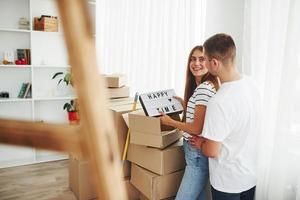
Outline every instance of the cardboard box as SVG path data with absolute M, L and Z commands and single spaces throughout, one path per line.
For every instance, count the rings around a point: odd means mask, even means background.
M 153 117 L 145 116 L 143 109 L 138 111 L 136 111 L 129 113 L 129 126 L 132 131 L 137 132 L 145 133 L 146 134 L 161 135 L 161 132 L 164 131 L 174 130 L 174 127 L 162 125 L 160 122 L 160 118 L 158 117 Z M 180 121 L 179 113 L 175 115 L 171 116 L 174 120 Z
M 130 93 L 130 91 L 129 87 L 125 86 L 118 88 L 107 88 L 107 92 L 108 98 L 112 99 L 116 98 L 120 98 L 129 97 Z
M 109 102 L 109 106 L 116 106 L 121 105 L 132 104 L 134 102 L 134 98 L 130 97 L 126 97 L 124 98 L 110 99 Z M 139 102 L 136 103 L 140 104 Z
M 127 192 L 128 200 L 139 200 L 140 198 L 140 192 L 131 184 L 129 179 L 125 180 L 125 185 Z
M 169 174 L 184 168 L 185 166 L 185 161 L 183 149 L 182 144 L 183 146 L 182 139 L 174 144 L 162 150 L 156 148 L 144 146 L 140 145 L 130 144 L 128 151 L 127 159 L 132 162 L 140 166 L 157 174 L 162 175 Z
M 160 122 L 160 118 L 156 117 L 149 117 L 144 114 L 142 110 L 140 110 L 133 112 L 129 113 L 129 117 L 130 139 L 130 143 L 135 144 L 149 146 L 159 148 L 161 149 L 166 147 L 175 142 L 182 137 L 182 133 L 180 131 L 169 126 L 163 126 Z M 180 120 L 179 115 L 175 115 L 171 117 L 176 120 Z
M 123 118 L 122 114 L 124 114 L 132 111 L 133 103 L 127 103 L 129 104 L 120 105 L 110 106 L 110 111 L 113 117 L 113 120 L 115 128 L 117 135 L 118 140 L 119 148 L 120 155 L 122 155 L 125 144 L 127 134 L 128 130 L 128 125 L 127 127 L 126 123 Z M 136 109 L 141 109 L 141 108 L 140 104 L 137 104 Z
M 128 104 L 112 106 L 109 107 L 113 118 L 113 122 L 115 127 L 115 129 L 117 136 L 118 141 L 119 151 L 120 156 L 122 156 L 124 147 L 125 145 L 128 128 L 122 116 L 122 114 L 132 111 L 133 103 L 130 103 Z M 130 169 L 131 165 L 129 161 L 125 160 L 123 164 L 123 177 L 130 177 Z M 141 109 L 141 107 L 138 103 L 136 109 Z
M 148 198 L 144 195 L 141 193 L 140 192 L 139 199 L 140 200 L 149 200 L 149 198 Z M 175 200 L 176 198 L 176 196 L 172 197 L 170 197 L 162 200 Z
M 182 170 L 169 174 L 162 176 L 160 176 L 147 170 L 140 167 L 134 164 L 132 164 L 131 173 L 132 174 L 130 182 L 145 196 L 149 199 L 154 200 L 164 199 L 176 196 L 177 191 L 178 191 L 184 172 L 184 170 Z
M 71 190 L 77 198 L 79 200 L 87 200 L 94 199 L 97 197 L 97 193 L 95 189 L 95 185 L 91 177 L 88 161 L 80 160 L 74 158 L 70 156 L 69 165 L 69 186 Z M 139 193 L 140 193 L 131 183 L 130 184 L 129 177 L 124 180 L 129 200 L 135 200 L 139 199 Z M 128 173 L 130 173 L 130 167 L 126 167 L 128 168 Z M 127 160 L 125 165 L 130 164 Z
M 151 147 L 155 147 L 161 149 L 163 149 L 173 143 L 180 139 L 182 136 L 182 135 L 181 131 L 174 129 L 176 130 L 171 131 L 167 131 L 161 132 L 161 135 L 154 135 L 141 133 L 139 132 L 135 132 L 131 131 L 130 134 L 130 143 L 133 144 L 142 145 Z
M 107 87 L 112 88 L 118 88 L 122 87 L 126 85 L 126 75 L 124 74 L 113 74 L 109 75 L 104 75 L 104 78 L 106 82 L 107 86 Z
M 69 163 L 69 185 L 71 192 L 72 190 L 75 196 L 76 196 L 78 200 L 87 200 L 96 198 L 97 194 L 96 189 L 95 191 L 95 186 L 91 177 L 88 161 L 79 160 L 74 158 L 70 156 Z
M 36 17 L 34 17 L 34 30 L 44 31 L 51 32 L 58 32 L 58 18 L 53 16 L 43 16 L 43 14 L 40 18 Z

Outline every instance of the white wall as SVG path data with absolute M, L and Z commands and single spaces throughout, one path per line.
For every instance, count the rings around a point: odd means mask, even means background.
M 242 67 L 243 43 L 243 35 L 244 13 L 244 0 L 228 0 L 224 1 L 220 0 L 207 0 L 206 14 L 205 39 L 206 39 L 213 35 L 217 33 L 226 33 L 232 36 L 234 40 L 237 47 L 237 66 L 241 71 Z

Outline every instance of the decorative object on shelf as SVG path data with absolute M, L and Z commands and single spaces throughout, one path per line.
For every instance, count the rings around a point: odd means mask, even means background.
M 15 64 L 18 65 L 27 65 L 28 63 L 28 61 L 24 58 L 20 59 L 19 59 L 15 61 Z
M 58 86 L 63 80 L 68 87 L 69 83 L 72 87 L 73 86 L 72 77 L 70 72 L 68 71 L 64 72 L 58 72 L 53 75 L 52 79 L 54 79 L 58 77 L 60 77 L 60 78 L 57 84 Z
M 18 98 L 31 98 L 31 83 L 22 83 L 22 85 L 18 95 Z
M 4 92 L 0 92 L 0 98 L 9 98 L 9 92 L 3 91 Z
M 34 30 L 44 31 L 49 32 L 58 32 L 58 17 L 55 16 L 43 15 L 39 18 L 38 17 L 34 17 Z
M 31 63 L 31 56 L 30 49 L 17 49 L 17 58 L 18 58 L 15 62 L 16 65 L 30 65 Z
M 80 120 L 78 110 L 78 106 L 76 100 L 70 100 L 70 103 L 68 102 L 65 103 L 63 107 L 63 109 L 67 111 L 68 113 L 68 118 L 70 123 L 79 123 Z
M 9 65 L 14 63 L 14 51 L 4 51 L 3 55 L 3 59 L 2 63 L 5 65 Z
M 28 19 L 23 17 L 19 19 L 19 29 L 28 30 L 30 29 L 30 23 Z

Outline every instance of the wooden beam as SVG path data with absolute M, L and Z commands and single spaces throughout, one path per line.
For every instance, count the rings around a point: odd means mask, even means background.
M 81 156 L 81 152 L 79 138 L 79 126 L 58 125 L 36 122 L 4 120 L 0 120 L 0 143 L 5 143 L 15 145 L 19 145 L 44 149 L 69 152 L 78 156 Z
M 124 182 L 122 181 L 121 160 L 118 149 L 116 134 L 112 122 L 112 117 L 108 111 L 108 105 L 106 92 L 103 78 L 99 78 L 99 72 L 97 66 L 95 44 L 89 17 L 90 17 L 88 10 L 87 0 L 58 0 L 57 2 L 63 24 L 66 42 L 69 54 L 70 65 L 74 74 L 74 84 L 77 92 L 80 108 L 80 114 L 83 131 L 82 133 L 82 146 L 85 151 L 83 152 L 87 157 L 91 164 L 93 177 L 94 177 L 99 198 L 103 199 L 118 200 L 127 200 Z

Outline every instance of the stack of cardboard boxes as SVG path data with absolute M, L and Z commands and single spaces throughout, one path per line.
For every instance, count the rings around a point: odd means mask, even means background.
M 107 92 L 108 96 L 110 99 L 121 98 L 129 97 L 130 93 L 129 87 L 125 85 L 127 80 L 126 75 L 122 74 L 113 74 L 111 75 L 104 75 L 104 78 L 107 85 Z
M 133 104 L 133 98 L 128 98 L 129 94 L 129 87 L 126 87 L 126 77 L 123 75 L 113 75 L 109 76 L 104 76 L 107 83 L 109 97 L 114 99 L 109 100 L 109 108 L 113 119 L 118 141 L 118 146 L 119 154 L 122 155 L 124 149 L 128 128 L 123 115 L 127 113 L 130 130 L 130 144 L 128 150 L 126 162 L 120 160 L 123 170 L 123 177 L 127 191 L 129 200 L 164 199 L 173 199 L 177 192 L 184 172 L 185 163 L 181 137 L 183 136 L 180 131 L 171 127 L 161 125 L 159 118 L 145 116 L 140 104 L 137 104 L 137 110 L 132 112 Z M 74 193 L 78 200 L 87 200 L 97 198 L 96 190 L 92 181 L 88 162 L 70 156 L 70 167 L 69 172 L 70 188 Z M 179 115 L 174 115 L 172 118 L 179 121 Z
M 145 116 L 143 110 L 139 110 L 134 112 L 129 113 L 130 143 L 128 151 L 127 159 L 132 162 L 131 167 L 131 178 L 130 182 L 140 191 L 140 199 L 149 199 L 153 200 L 174 198 L 179 188 L 184 171 L 185 163 L 184 155 L 182 145 L 181 132 L 174 128 L 161 125 L 159 118 Z M 179 115 L 174 115 L 173 119 L 179 120 Z
M 126 77 L 123 75 L 113 75 L 111 76 L 104 76 L 106 80 L 108 89 L 109 97 L 114 99 L 109 100 L 109 109 L 113 119 L 118 141 L 118 146 L 119 154 L 122 155 L 126 139 L 128 128 L 121 114 L 127 113 L 132 111 L 133 105 L 133 98 L 128 98 L 129 94 L 129 87 L 125 86 L 126 84 Z M 78 159 L 74 157 L 70 156 L 69 173 L 69 182 L 70 188 L 76 196 L 78 200 L 84 200 L 95 199 L 97 196 L 93 181 L 91 177 L 89 165 L 88 161 Z M 123 177 L 126 187 L 128 195 L 128 199 L 132 200 L 139 199 L 139 192 L 130 182 L 130 170 L 131 166 L 129 161 L 120 161 L 120 165 L 122 165 L 123 171 Z M 141 109 L 141 105 L 137 104 L 137 109 Z

